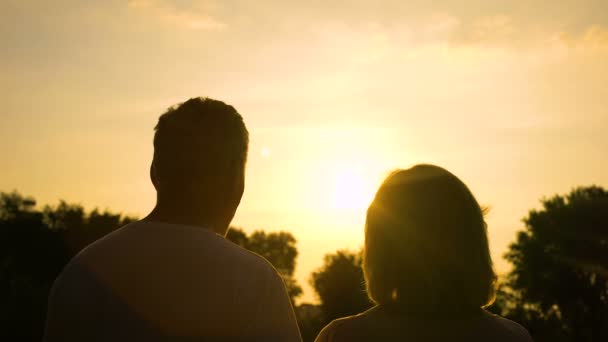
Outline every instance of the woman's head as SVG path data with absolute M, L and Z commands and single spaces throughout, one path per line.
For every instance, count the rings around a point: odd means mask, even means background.
M 365 235 L 364 269 L 368 292 L 371 299 L 378 304 L 392 306 L 412 311 L 436 312 L 473 310 L 491 304 L 494 298 L 494 287 L 496 278 L 491 261 L 482 209 L 465 184 L 445 169 L 431 165 L 418 165 L 409 169 L 395 171 L 383 182 L 368 210 Z

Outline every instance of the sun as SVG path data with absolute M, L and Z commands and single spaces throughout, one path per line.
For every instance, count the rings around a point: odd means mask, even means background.
M 367 207 L 370 203 L 373 197 L 373 192 L 369 180 L 365 177 L 363 172 L 358 168 L 351 166 L 345 166 L 338 168 L 335 174 L 333 204 L 334 208 L 341 209 L 362 209 Z

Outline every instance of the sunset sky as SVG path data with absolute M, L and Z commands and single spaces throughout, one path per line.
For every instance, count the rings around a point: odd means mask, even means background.
M 492 252 L 499 274 L 509 270 L 502 256 L 529 209 L 537 207 L 541 197 L 569 191 L 573 186 L 597 184 L 608 188 L 608 1 L 565 0 L 487 1 L 145 1 L 0 1 L 0 191 L 17 190 L 38 200 L 39 204 L 56 204 L 59 199 L 141 216 L 154 206 L 155 194 L 147 175 L 152 153 L 153 128 L 159 115 L 169 106 L 196 96 L 208 96 L 230 103 L 243 115 L 251 135 L 246 191 L 233 225 L 246 229 L 288 230 L 296 236 L 300 253 L 296 275 L 305 290 L 304 301 L 315 300 L 308 283 L 309 273 L 322 264 L 323 254 L 343 248 L 358 249 L 362 244 L 365 209 L 383 177 L 391 170 L 425 162 L 446 167 L 466 182 L 481 203 L 493 208 L 487 218 Z

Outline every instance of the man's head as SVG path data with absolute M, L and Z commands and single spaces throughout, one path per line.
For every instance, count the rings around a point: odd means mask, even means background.
M 207 98 L 193 98 L 179 105 L 169 108 L 167 112 L 161 115 L 155 128 L 154 145 L 154 156 L 151 169 L 151 179 L 157 191 L 157 208 L 176 216 L 194 218 L 198 221 L 211 226 L 216 230 L 225 230 L 232 219 L 242 196 L 244 188 L 244 176 L 248 145 L 248 132 L 241 116 L 233 107 L 222 102 Z

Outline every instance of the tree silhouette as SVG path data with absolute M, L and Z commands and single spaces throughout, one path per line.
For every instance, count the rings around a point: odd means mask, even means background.
M 324 255 L 324 265 L 319 269 L 312 273 L 311 278 L 311 283 L 317 294 L 321 302 L 321 308 L 324 315 L 324 319 L 326 323 L 334 319 L 359 313 L 371 307 L 372 305 L 367 296 L 365 288 L 362 267 L 362 260 L 360 252 L 356 254 L 345 250 L 341 250 L 333 254 Z
M 564 333 L 560 316 L 558 311 L 553 309 L 544 312 L 538 304 L 527 302 L 522 295 L 522 291 L 514 289 L 510 285 L 513 280 L 511 275 L 508 275 L 499 281 L 495 302 L 487 309 L 492 312 L 513 320 L 525 326 L 536 342 L 550 341 L 553 342 L 562 342 L 572 341 Z
M 260 255 L 269 261 L 277 270 L 284 280 L 288 292 L 293 304 L 295 299 L 302 293 L 302 290 L 293 276 L 296 264 L 296 258 L 298 254 L 296 245 L 297 241 L 291 233 L 285 232 L 267 232 L 260 230 L 255 231 L 248 236 L 242 229 L 231 227 L 227 233 L 226 238 L 238 245 Z
M 518 233 L 516 241 L 510 246 L 506 258 L 515 266 L 507 281 L 516 299 L 511 299 L 512 307 L 511 312 L 531 321 L 538 320 L 548 322 L 553 329 L 561 330 L 561 336 L 567 336 L 569 341 L 608 341 L 608 192 L 600 187 L 592 186 L 575 189 L 565 196 L 557 196 L 542 200 L 542 210 L 531 210 L 524 220 L 527 229 Z M 536 335 L 531 327 L 531 334 Z M 555 324 L 558 319 L 561 324 Z
M 69 259 L 65 246 L 58 235 L 49 230 L 43 221 L 43 214 L 34 210 L 35 202 L 32 198 L 24 197 L 14 192 L 10 194 L 0 193 L 0 340 L 7 341 L 30 340 L 40 340 L 46 313 L 47 296 L 55 278 Z
M 82 206 L 62 202 L 56 207 L 46 207 L 41 211 L 36 210 L 34 199 L 14 192 L 9 194 L 0 192 L 0 341 L 41 341 L 46 315 L 47 298 L 53 282 L 69 260 L 83 248 L 95 240 L 129 222 L 134 219 L 115 214 L 94 210 L 87 214 Z

